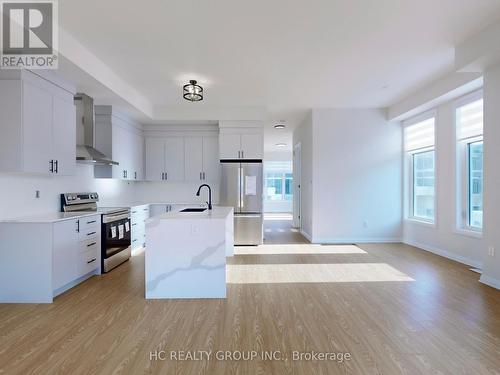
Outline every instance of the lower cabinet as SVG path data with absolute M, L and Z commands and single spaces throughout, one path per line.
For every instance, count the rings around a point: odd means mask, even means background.
M 150 210 L 149 205 L 143 205 L 141 206 L 137 206 L 131 207 L 131 249 L 133 252 L 138 250 L 146 246 L 145 222 L 150 216 Z
M 72 220 L 62 221 L 53 224 L 53 238 L 52 279 L 54 295 L 59 294 L 82 281 L 89 274 L 99 272 L 100 265 L 101 235 L 101 219 L 99 215 Z

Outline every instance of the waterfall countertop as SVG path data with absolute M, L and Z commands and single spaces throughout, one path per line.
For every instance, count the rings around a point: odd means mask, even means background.
M 147 299 L 186 298 L 226 298 L 226 257 L 234 254 L 234 236 L 233 207 L 216 207 L 211 211 L 207 210 L 203 212 L 182 212 L 174 211 L 159 215 L 146 221 L 146 236 L 147 246 L 145 250 L 145 295 Z

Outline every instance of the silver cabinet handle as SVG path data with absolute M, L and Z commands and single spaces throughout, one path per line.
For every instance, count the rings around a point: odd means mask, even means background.
M 92 263 L 96 261 L 96 258 L 91 259 L 93 260 L 87 261 L 87 265 L 88 264 Z
M 96 220 L 90 220 L 92 221 L 87 221 L 87 225 L 88 224 L 96 223 Z
M 95 230 L 94 232 L 91 232 L 87 233 L 87 236 L 90 236 L 96 234 Z
M 55 160 L 55 173 L 58 173 L 58 160 Z
M 80 222 L 78 219 L 76 222 L 76 232 L 79 233 L 80 231 Z
M 52 160 L 48 163 L 50 164 L 49 172 L 54 173 L 54 160 Z
M 204 171 L 203 174 L 203 180 L 206 180 L 205 173 Z
M 88 247 L 90 247 L 96 245 L 96 242 L 92 242 L 92 243 L 85 245 Z

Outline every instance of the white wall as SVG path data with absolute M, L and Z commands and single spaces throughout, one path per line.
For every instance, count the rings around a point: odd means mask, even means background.
M 387 123 L 384 111 L 377 109 L 313 109 L 313 242 L 327 243 L 332 242 L 342 242 L 399 241 L 401 237 L 401 180 L 402 169 L 401 162 L 401 129 L 398 124 Z
M 125 181 L 108 179 L 94 179 L 92 166 L 77 164 L 77 174 L 73 176 L 41 176 L 21 174 L 10 174 L 0 173 L 0 219 L 12 218 L 12 217 L 60 211 L 60 193 L 75 192 L 97 191 L 100 195 L 101 205 L 122 200 L 128 200 L 136 193 L 134 183 Z M 35 198 L 35 190 L 40 190 L 40 198 Z
M 436 108 L 436 121 L 435 125 L 436 137 L 436 225 L 432 225 L 420 223 L 405 218 L 403 230 L 403 241 L 407 243 L 467 264 L 479 267 L 482 260 L 482 239 L 472 235 L 468 235 L 457 230 L 457 201 L 456 197 L 457 161 L 456 156 L 455 107 L 453 101 L 449 101 Z M 405 205 L 409 202 L 408 190 L 405 196 Z
M 481 281 L 500 289 L 500 166 L 499 168 L 500 159 L 500 64 L 487 69 L 484 74 L 484 185 L 484 225 L 483 232 L 484 236 L 483 259 L 483 273 L 481 277 Z M 488 247 L 495 247 L 495 257 L 488 255 Z
M 300 125 L 295 130 L 293 134 L 293 145 L 301 144 L 302 155 L 301 160 L 301 185 L 302 189 L 301 200 L 301 230 L 308 239 L 311 239 L 313 234 L 312 204 L 313 200 L 313 145 L 313 122 L 312 111 L 309 111 L 307 115 Z

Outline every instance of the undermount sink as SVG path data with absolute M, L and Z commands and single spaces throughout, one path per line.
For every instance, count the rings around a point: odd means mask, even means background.
M 181 212 L 203 212 L 207 210 L 207 208 L 186 208 L 180 211 Z

